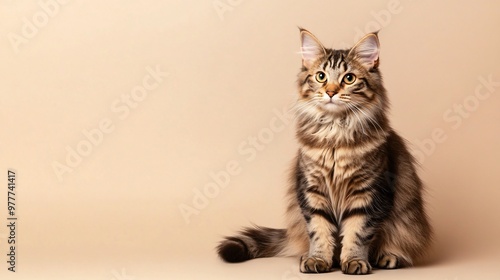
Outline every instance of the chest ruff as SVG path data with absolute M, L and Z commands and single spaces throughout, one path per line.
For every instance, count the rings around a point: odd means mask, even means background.
M 330 210 L 333 217 L 337 221 L 341 220 L 344 213 L 350 209 L 367 207 L 374 200 L 373 193 L 370 189 L 385 168 L 385 161 L 382 154 L 384 141 L 372 141 L 358 146 L 327 148 L 318 148 L 304 147 L 300 150 L 301 162 L 301 166 L 309 186 L 324 195 L 310 196 L 310 201 L 321 207 L 325 207 Z

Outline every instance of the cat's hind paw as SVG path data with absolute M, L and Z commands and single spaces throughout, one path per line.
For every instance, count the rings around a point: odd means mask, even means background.
M 386 254 L 382 254 L 378 259 L 376 263 L 376 267 L 383 269 L 394 269 L 403 267 L 410 266 L 410 263 L 403 258 L 396 255 L 394 254 L 388 253 Z

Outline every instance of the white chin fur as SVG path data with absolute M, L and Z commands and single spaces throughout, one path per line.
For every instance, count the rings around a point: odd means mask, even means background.
M 340 113 L 344 111 L 344 106 L 340 105 L 342 104 L 334 103 L 323 103 L 318 105 L 322 111 L 328 112 L 326 113 L 336 114 Z

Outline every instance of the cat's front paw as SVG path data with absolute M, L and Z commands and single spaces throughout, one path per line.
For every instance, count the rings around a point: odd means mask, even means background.
M 341 268 L 342 272 L 346 274 L 357 275 L 367 274 L 371 272 L 371 266 L 368 261 L 360 259 L 352 259 L 342 263 Z
M 322 273 L 329 272 L 331 268 L 331 264 L 319 257 L 302 257 L 301 260 L 300 267 L 300 271 L 303 273 Z

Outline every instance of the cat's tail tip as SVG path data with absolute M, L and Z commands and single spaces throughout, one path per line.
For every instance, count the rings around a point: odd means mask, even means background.
M 256 258 L 278 256 L 286 246 L 287 242 L 286 229 L 274 229 L 256 226 L 252 228 L 246 228 L 237 235 L 235 236 L 226 237 L 216 248 L 221 259 L 229 263 L 237 263 Z
M 245 243 L 240 239 L 236 237 L 228 237 L 220 243 L 217 247 L 217 251 L 220 258 L 226 262 L 231 263 L 237 263 L 252 259 L 252 257 Z

